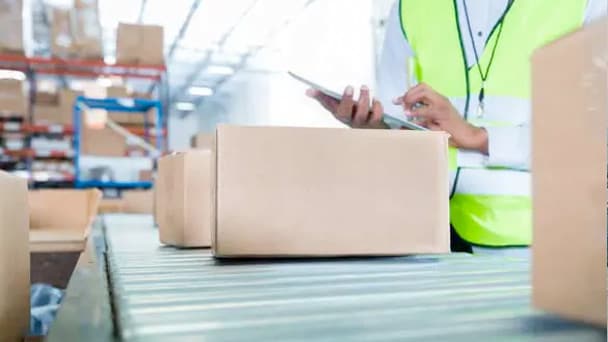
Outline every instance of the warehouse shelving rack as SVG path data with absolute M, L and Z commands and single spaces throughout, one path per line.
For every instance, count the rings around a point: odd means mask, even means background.
M 150 131 L 155 133 L 156 147 L 157 151 L 162 151 L 165 145 L 164 138 L 166 131 L 162 126 L 164 119 L 162 104 L 159 100 L 135 99 L 120 99 L 116 98 L 96 99 L 81 96 L 77 98 L 73 107 L 74 111 L 73 117 L 74 127 L 74 136 L 73 143 L 75 155 L 74 157 L 75 165 L 75 187 L 80 188 L 89 188 L 94 187 L 104 189 L 124 189 L 141 188 L 148 189 L 152 187 L 152 181 L 123 182 L 90 180 L 83 180 L 81 177 L 81 171 L 80 159 L 82 154 L 81 143 L 83 122 L 82 118 L 85 109 L 101 109 L 110 112 L 127 112 L 133 115 L 144 115 L 151 109 L 155 109 L 156 115 L 154 129 Z M 150 136 L 146 132 L 145 137 L 147 141 Z M 146 121 L 145 126 L 152 126 Z
M 117 76 L 127 80 L 132 79 L 148 80 L 153 85 L 157 92 L 155 97 L 161 105 L 162 111 L 166 113 L 169 96 L 169 90 L 165 65 L 152 65 L 110 64 L 100 60 L 66 59 L 51 57 L 27 57 L 19 55 L 0 54 L 0 69 L 20 71 L 24 73 L 29 84 L 29 108 L 21 120 L 4 121 L 0 119 L 0 136 L 7 134 L 24 134 L 25 145 L 23 149 L 7 151 L 0 148 L 0 169 L 4 165 L 25 163 L 25 171 L 31 186 L 38 187 L 71 187 L 75 186 L 76 175 L 66 173 L 62 179 L 45 180 L 35 176 L 32 167 L 33 161 L 41 159 L 52 160 L 73 160 L 76 151 L 37 151 L 31 148 L 30 142 L 32 134 L 55 136 L 74 137 L 75 127 L 68 125 L 46 125 L 34 124 L 33 102 L 35 102 L 37 79 L 39 75 L 52 76 L 56 77 L 59 82 L 64 84 L 67 77 L 83 79 L 95 79 L 102 77 Z M 160 127 L 127 128 L 131 133 L 145 137 L 160 133 L 164 139 L 159 139 L 166 144 L 167 130 L 167 117 L 162 115 L 162 121 L 158 122 Z M 165 149 L 167 145 L 162 145 L 161 150 Z

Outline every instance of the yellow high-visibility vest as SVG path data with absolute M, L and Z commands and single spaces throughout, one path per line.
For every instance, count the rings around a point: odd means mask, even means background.
M 469 107 L 468 121 L 480 127 L 514 127 L 522 124 L 523 112 L 529 119 L 530 105 L 530 58 L 534 50 L 561 36 L 582 26 L 587 0 L 514 0 L 504 18 L 502 31 L 490 72 L 484 86 L 486 115 L 477 120 L 474 111 Z M 532 235 L 531 222 L 530 171 L 505 168 L 488 168 L 483 161 L 465 160 L 466 150 L 457 154 L 454 149 L 451 153 L 451 169 L 457 172 L 456 188 L 450 202 L 451 222 L 460 236 L 470 243 L 487 246 L 507 246 L 530 245 Z M 461 32 L 458 23 L 459 14 L 456 0 L 400 0 L 400 15 L 402 28 L 415 56 L 414 68 L 417 79 L 429 85 L 454 103 L 469 103 L 472 96 L 476 98 L 481 88 L 481 80 L 476 64 L 467 67 L 463 38 L 469 32 Z M 498 29 L 494 29 L 489 36 L 484 52 L 479 56 L 479 63 L 484 71 L 490 60 L 492 48 L 496 42 Z

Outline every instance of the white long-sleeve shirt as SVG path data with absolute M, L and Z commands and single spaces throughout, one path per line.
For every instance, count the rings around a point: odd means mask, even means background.
M 389 114 L 402 112 L 401 108 L 392 104 L 392 99 L 406 93 L 409 76 L 407 72 L 406 63 L 414 54 L 412 49 L 402 33 L 399 15 L 399 1 L 395 2 L 388 19 L 386 34 L 378 70 L 378 97 Z M 495 166 L 529 170 L 530 141 L 529 126 L 530 118 L 529 112 L 524 114 L 524 124 L 516 127 L 487 128 L 489 143 L 489 156 L 476 156 L 483 158 L 487 166 Z M 486 40 L 508 4 L 508 0 L 466 0 L 475 44 L 481 57 Z M 588 0 L 584 21 L 585 26 L 599 18 L 607 15 L 608 7 L 606 0 Z M 462 34 L 464 47 L 469 67 L 475 63 L 475 58 L 472 42 L 469 34 Z M 463 0 L 457 1 L 460 16 L 459 23 L 461 32 L 469 33 L 463 6 Z M 476 153 L 467 151 L 463 153 L 470 155 Z M 471 108 L 476 108 L 476 104 L 472 103 Z M 472 96 L 472 100 L 476 101 L 476 96 Z

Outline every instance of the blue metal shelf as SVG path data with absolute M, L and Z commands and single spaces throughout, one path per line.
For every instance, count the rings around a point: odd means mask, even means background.
M 141 188 L 148 189 L 152 187 L 153 183 L 149 181 L 133 182 L 115 182 L 109 181 L 111 182 L 97 181 L 96 180 L 90 181 L 80 181 L 80 180 L 75 183 L 76 188 L 113 188 L 120 189 Z
M 152 188 L 152 182 L 108 182 L 84 180 L 80 179 L 80 167 L 82 124 L 82 114 L 84 109 L 101 109 L 111 112 L 122 112 L 131 113 L 134 115 L 144 115 L 151 109 L 156 109 L 156 125 L 150 125 L 147 119 L 144 122 L 144 127 L 151 130 L 156 134 L 146 134 L 145 139 L 155 135 L 156 141 L 156 147 L 159 151 L 163 149 L 164 143 L 163 128 L 163 107 L 160 101 L 156 100 L 123 98 L 115 98 L 97 99 L 80 96 L 76 99 L 73 108 L 74 136 L 73 143 L 74 147 L 75 179 L 74 183 L 76 188 L 92 188 L 90 187 L 105 188 L 125 189 L 134 188 Z

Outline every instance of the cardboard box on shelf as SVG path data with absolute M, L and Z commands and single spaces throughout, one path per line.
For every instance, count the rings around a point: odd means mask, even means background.
M 152 95 L 146 92 L 139 92 L 133 91 L 131 95 L 132 98 L 141 99 L 152 99 Z
M 60 251 L 82 251 L 86 239 L 94 219 L 98 212 L 98 208 L 102 193 L 98 189 L 81 190 L 53 190 L 35 190 L 29 192 L 30 222 L 30 241 L 32 250 L 37 252 Z M 63 208 L 71 208 L 68 212 Z
M 47 105 L 58 106 L 59 104 L 59 96 L 58 92 L 46 91 L 37 91 L 36 90 L 34 103 L 36 104 L 43 105 Z
M 85 125 L 82 130 L 81 153 L 87 155 L 120 157 L 125 156 L 127 151 L 127 142 L 125 138 L 109 128 L 95 129 L 89 128 Z
M 57 104 L 53 105 L 47 104 L 35 104 L 33 108 L 33 118 L 35 123 L 48 124 L 54 124 L 71 125 L 73 122 L 73 106 L 77 97 L 84 94 L 80 92 L 67 89 L 62 89 L 58 92 L 57 99 Z
M 194 150 L 188 152 L 164 156 L 158 162 L 158 172 L 155 184 L 155 218 L 159 227 L 160 241 L 165 244 L 182 247 L 207 247 L 211 245 L 211 232 L 214 220 L 213 192 L 215 183 L 213 175 L 213 153 L 208 150 Z
M 193 148 L 202 149 L 213 149 L 214 145 L 215 134 L 211 133 L 203 133 L 201 132 L 192 137 L 191 141 L 191 145 Z
M 532 159 L 533 195 L 532 296 L 533 305 L 548 312 L 579 321 L 605 326 L 607 317 L 606 294 L 606 234 L 607 220 L 606 211 L 607 121 L 608 105 L 606 98 L 608 83 L 606 66 L 608 62 L 608 19 L 562 38 L 535 52 L 532 59 Z M 556 188 L 563 196 L 555 195 Z
M 142 181 L 153 181 L 154 173 L 152 170 L 142 170 L 140 171 L 139 172 L 139 180 Z
M 11 79 L 0 79 L 0 113 L 17 116 L 26 116 L 28 113 L 28 98 L 26 94 L 25 85 L 23 81 Z
M 0 171 L 0 189 L 2 189 L 2 196 L 0 196 L 0 341 L 19 341 L 28 334 L 30 319 L 30 259 L 28 243 L 28 233 L 29 229 L 28 218 L 27 184 L 25 180 Z
M 60 119 L 61 115 L 60 114 L 60 106 L 56 105 L 49 105 L 33 104 L 33 116 L 35 124 L 56 124 L 63 123 Z
M 23 0 L 0 0 L 0 53 L 17 54 L 21 55 L 25 54 L 24 41 L 24 21 L 23 14 L 27 12 L 23 12 Z
M 98 17 L 97 3 L 86 3 L 82 2 L 75 7 L 70 9 L 56 8 L 52 8 L 51 25 L 51 53 L 55 56 L 62 58 L 102 59 L 103 57 L 101 26 Z
M 130 191 L 123 191 L 122 195 L 123 203 L 124 203 L 123 212 L 127 213 L 140 214 L 153 214 L 153 194 L 152 190 L 132 190 Z
M 125 86 L 118 86 L 117 85 L 113 86 L 107 87 L 106 92 L 106 96 L 112 98 L 126 98 L 130 97 L 130 95 L 127 87 Z
M 132 117 L 136 115 L 135 113 L 125 112 L 109 112 L 108 114 L 108 118 L 115 122 L 119 124 L 127 125 L 131 123 L 133 121 Z
M 450 253 L 449 217 L 448 135 L 438 132 L 426 132 L 340 129 L 218 126 L 216 140 L 217 183 L 216 198 L 216 222 L 213 241 L 215 256 L 223 257 L 400 255 L 427 253 Z
M 70 57 L 75 55 L 76 51 L 73 40 L 70 15 L 70 11 L 67 9 L 57 8 L 53 8 L 51 14 L 51 28 L 50 32 L 51 36 L 51 52 L 53 56 L 64 58 Z
M 124 64 L 160 65 L 164 65 L 163 36 L 163 27 L 154 25 L 141 25 L 120 23 L 118 28 L 117 35 L 116 55 L 117 63 Z

